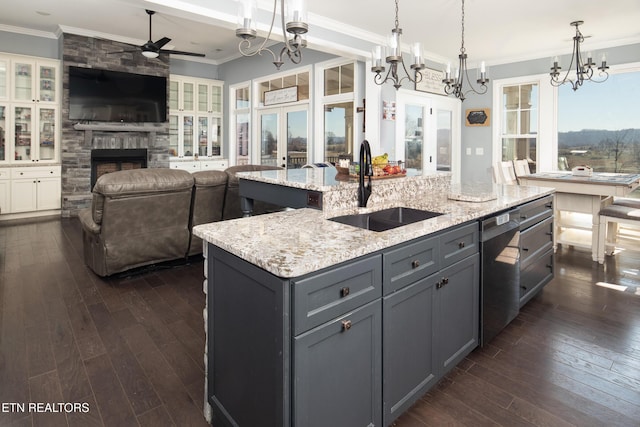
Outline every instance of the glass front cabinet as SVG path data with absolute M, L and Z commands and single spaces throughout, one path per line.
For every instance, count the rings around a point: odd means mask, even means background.
M 0 57 L 0 163 L 22 164 L 43 163 L 52 163 L 58 161 L 59 121 L 59 100 L 60 74 L 58 62 L 9 55 Z
M 181 159 L 197 159 L 203 157 L 219 157 L 223 155 L 221 148 L 222 138 L 222 98 L 223 82 L 215 80 L 203 79 L 172 75 L 170 79 L 169 148 L 171 157 Z

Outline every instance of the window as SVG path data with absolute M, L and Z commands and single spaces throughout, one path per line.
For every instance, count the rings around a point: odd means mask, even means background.
M 250 163 L 250 114 L 251 110 L 250 87 L 248 82 L 230 88 L 232 104 L 231 113 L 232 126 L 230 138 L 231 151 L 230 156 L 236 159 L 230 159 L 230 164 L 242 165 Z
M 355 162 L 353 153 L 357 119 L 355 101 L 355 62 L 339 63 L 335 61 L 319 64 L 317 75 L 323 78 L 316 83 L 316 91 L 323 94 L 318 107 L 324 112 L 322 116 L 318 115 L 316 120 L 322 120 L 323 126 L 317 130 L 322 132 L 322 145 L 316 152 L 316 158 L 322 156 L 322 161 L 336 164 L 340 158 L 347 158 Z
M 511 160 L 527 160 L 532 173 L 536 171 L 538 144 L 538 83 L 528 83 L 502 87 L 502 112 L 501 141 L 502 152 L 501 157 L 502 161 Z
M 636 70 L 617 74 L 611 73 L 607 81 L 600 84 L 587 82 L 576 91 L 566 84 L 558 88 L 558 160 L 560 169 L 568 169 L 580 165 L 590 165 L 596 172 L 640 173 L 640 118 L 638 114 L 637 105 L 640 94 L 640 71 Z
M 259 83 L 259 99 L 262 104 L 264 97 L 264 93 L 266 92 L 284 88 L 298 86 L 298 101 L 309 100 L 309 71 L 299 72 L 301 73 L 287 75 L 266 80 Z

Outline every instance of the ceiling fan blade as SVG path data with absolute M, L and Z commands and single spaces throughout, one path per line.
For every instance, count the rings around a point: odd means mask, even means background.
M 171 39 L 166 37 L 163 37 L 154 43 L 156 47 L 160 49 L 164 46 L 171 41 Z
M 176 54 L 189 56 L 200 57 L 205 57 L 205 54 L 198 53 L 188 52 L 174 50 L 170 50 L 166 49 L 168 50 L 160 50 L 160 53 Z

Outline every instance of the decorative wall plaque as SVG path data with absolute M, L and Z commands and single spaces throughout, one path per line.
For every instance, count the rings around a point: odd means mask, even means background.
M 470 109 L 466 110 L 465 115 L 466 126 L 490 126 L 490 108 L 485 108 L 483 109 Z

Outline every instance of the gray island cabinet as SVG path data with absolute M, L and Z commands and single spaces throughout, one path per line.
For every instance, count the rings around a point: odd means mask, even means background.
M 387 426 L 478 344 L 479 300 L 478 224 L 474 221 L 298 277 L 280 278 L 214 245 L 208 246 L 208 400 L 213 409 L 213 424 L 248 426 Z
M 410 177 L 375 186 L 370 208 L 353 208 L 355 192 L 350 183 L 331 185 L 293 181 L 290 172 L 278 171 L 277 177 L 258 176 L 272 184 L 300 185 L 304 189 L 323 192 L 322 209 L 304 208 L 195 226 L 193 233 L 205 241 L 205 290 L 207 294 L 205 366 L 206 375 L 204 417 L 215 426 L 373 427 L 388 426 L 479 344 L 482 292 L 479 233 L 479 219 L 529 203 L 520 226 L 525 238 L 521 305 L 527 302 L 553 275 L 553 259 L 548 232 L 552 216 L 553 189 L 521 186 L 496 186 L 488 197 L 442 185 L 446 177 Z M 397 206 L 438 212 L 443 215 L 382 232 L 371 231 L 328 220 L 342 214 L 363 213 Z M 317 171 L 305 172 L 306 179 L 316 178 Z

